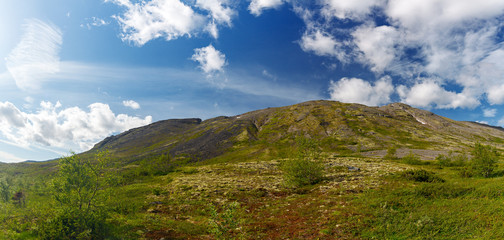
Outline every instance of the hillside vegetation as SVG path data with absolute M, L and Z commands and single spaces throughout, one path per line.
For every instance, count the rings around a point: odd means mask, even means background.
M 398 103 L 377 107 L 326 101 L 312 101 L 291 106 L 265 109 L 230 117 L 220 117 L 203 121 L 199 119 L 164 120 L 104 139 L 88 152 L 51 161 L 0 165 L 0 239 L 92 239 L 497 239 L 504 238 L 502 214 L 504 195 L 502 188 L 504 169 L 500 157 L 504 145 L 504 133 L 501 129 L 471 122 L 458 122 Z

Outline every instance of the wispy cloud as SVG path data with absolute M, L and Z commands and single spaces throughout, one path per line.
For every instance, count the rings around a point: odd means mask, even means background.
M 15 162 L 20 162 L 26 160 L 21 158 L 20 158 L 14 155 L 4 152 L 0 151 L 0 162 L 8 163 Z
M 87 22 L 80 25 L 81 27 L 89 29 L 89 30 L 93 28 L 94 27 L 98 27 L 105 26 L 110 24 L 110 22 L 108 22 L 101 18 L 96 17 L 93 17 L 86 19 Z
M 497 109 L 483 109 L 483 113 L 484 117 L 491 117 L 489 118 L 495 117 L 497 113 Z
M 60 62 L 59 53 L 63 40 L 61 31 L 58 27 L 51 23 L 44 22 L 37 19 L 30 19 L 25 21 L 24 29 L 24 33 L 20 41 L 17 45 L 10 53 L 6 59 L 6 67 L 14 79 L 17 85 L 20 89 L 27 90 L 39 89 L 42 83 L 53 74 L 60 71 Z

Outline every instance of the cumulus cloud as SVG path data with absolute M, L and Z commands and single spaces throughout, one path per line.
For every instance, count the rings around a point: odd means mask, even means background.
M 284 0 L 252 0 L 248 8 L 251 14 L 255 15 L 256 16 L 260 16 L 264 10 L 268 9 L 272 9 L 279 8 L 284 2 Z
M 127 107 L 131 108 L 135 110 L 140 109 L 140 104 L 133 100 L 126 100 L 122 102 L 124 103 L 122 104 L 126 107 Z
M 6 59 L 6 67 L 14 79 L 18 87 L 23 90 L 35 90 L 40 88 L 43 81 L 47 80 L 51 75 L 60 71 L 59 65 L 60 63 L 59 53 L 63 40 L 61 31 L 58 27 L 51 23 L 44 22 L 37 19 L 30 19 L 25 21 L 24 27 L 24 33 L 20 41 L 17 45 L 10 53 Z
M 306 29 L 299 42 L 304 51 L 317 55 L 334 57 L 344 63 L 358 63 L 363 64 L 379 77 L 387 74 L 403 81 L 401 89 L 416 93 L 422 89 L 429 88 L 443 93 L 444 97 L 428 98 L 420 105 L 421 99 L 403 96 L 402 99 L 416 102 L 420 106 L 430 106 L 438 108 L 474 107 L 479 99 L 486 97 L 490 104 L 504 104 L 504 66 L 500 63 L 504 62 L 504 47 L 502 37 L 502 24 L 500 20 L 504 15 L 504 1 L 491 0 L 480 3 L 470 0 L 414 0 L 410 1 L 394 0 L 357 0 L 353 1 L 321 0 L 316 5 L 297 3 L 294 8 L 296 12 L 305 22 Z M 434 79 L 436 83 L 423 83 L 419 76 Z M 456 93 L 451 86 L 461 90 Z
M 76 150 L 87 150 L 93 146 L 96 142 L 112 134 L 148 124 L 152 122 L 152 117 L 148 116 L 143 119 L 122 114 L 114 114 L 107 104 L 99 103 L 89 104 L 87 112 L 77 107 L 62 109 L 62 105 L 58 102 L 54 104 L 50 102 L 41 102 L 39 110 L 34 113 L 26 113 L 21 111 L 13 104 L 9 102 L 0 102 L 0 132 L 6 139 L 15 144 L 26 147 L 37 146 L 48 146 L 66 148 L 70 149 L 76 146 L 81 149 L 73 149 Z
M 229 2 L 226 0 L 196 0 L 196 7 L 203 9 L 209 12 L 209 17 L 211 20 L 206 24 L 205 30 L 209 33 L 216 39 L 218 38 L 218 25 L 224 25 L 230 27 L 232 26 L 232 18 L 238 13 L 233 9 L 229 6 Z
M 349 19 L 360 20 L 370 13 L 373 7 L 378 6 L 383 4 L 385 2 L 382 0 L 353 0 L 349 1 L 333 0 L 322 0 L 323 6 L 321 13 L 327 18 L 331 18 L 335 17 L 341 19 Z
M 201 48 L 194 49 L 195 53 L 193 54 L 191 59 L 199 63 L 202 70 L 206 73 L 211 75 L 212 73 L 224 71 L 224 67 L 226 63 L 225 55 L 219 51 L 214 48 L 213 45 L 209 45 L 209 46 Z
M 132 2 L 128 0 L 108 0 L 111 2 L 126 8 L 126 12 L 121 16 L 115 16 L 121 25 L 123 33 L 121 38 L 125 41 L 129 41 L 141 46 L 151 40 L 162 37 L 169 41 L 184 36 L 190 36 L 202 27 L 205 21 L 205 17 L 197 13 L 189 6 L 178 0 L 157 0 L 137 2 Z
M 363 53 L 361 61 L 371 66 L 372 71 L 381 73 L 388 67 L 390 66 L 392 62 L 400 57 L 401 49 L 395 46 L 400 42 L 400 33 L 394 27 L 388 26 L 381 26 L 377 27 L 371 26 L 361 26 L 355 30 L 352 34 L 355 40 L 355 43 L 359 51 Z
M 232 18 L 237 15 L 237 11 L 231 6 L 235 6 L 228 0 L 200 0 L 192 1 L 170 0 L 149 0 L 145 1 L 119 0 L 105 0 L 123 7 L 127 10 L 122 14 L 113 16 L 122 27 L 122 36 L 123 41 L 128 41 L 141 46 L 154 39 L 163 38 L 168 41 L 183 37 L 191 37 L 205 31 L 215 38 L 218 38 L 218 27 L 222 25 L 228 27 L 232 27 Z
M 473 108 L 479 105 L 480 103 L 477 98 L 467 94 L 464 92 L 458 93 L 446 90 L 433 80 L 428 79 L 424 81 L 417 83 L 410 88 L 402 85 L 397 88 L 397 91 L 403 102 L 416 107 L 429 108 L 433 107 L 442 109 L 453 108 Z
M 344 62 L 346 57 L 345 52 L 341 49 L 344 47 L 342 43 L 337 41 L 334 37 L 327 33 L 320 30 L 313 31 L 306 31 L 303 35 L 299 43 L 302 49 L 307 52 L 311 52 L 317 55 L 322 56 L 326 56 L 335 57 L 340 61 Z
M 335 100 L 344 102 L 365 104 L 366 105 L 372 105 L 374 106 L 386 104 L 390 102 L 390 95 L 394 92 L 394 88 L 390 77 L 383 77 L 372 85 L 368 82 L 364 80 L 357 78 L 343 78 L 337 82 L 331 82 L 329 89 L 330 91 L 331 100 Z

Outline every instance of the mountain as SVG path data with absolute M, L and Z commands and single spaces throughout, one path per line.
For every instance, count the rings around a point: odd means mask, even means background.
M 264 109 L 229 117 L 219 117 L 206 120 L 196 119 L 176 119 L 161 121 L 125 132 L 116 136 L 111 136 L 96 144 L 90 152 L 107 149 L 117 158 L 133 161 L 148 157 L 166 155 L 172 158 L 181 158 L 191 161 L 201 161 L 219 157 L 234 156 L 249 157 L 254 155 L 261 156 L 269 155 L 276 157 L 286 154 L 295 143 L 296 136 L 303 136 L 318 140 L 325 151 L 346 154 L 358 152 L 371 155 L 382 154 L 384 150 L 392 146 L 401 149 L 413 149 L 427 156 L 429 151 L 463 150 L 477 142 L 496 145 L 504 143 L 504 129 L 478 123 L 456 121 L 400 103 L 394 103 L 380 107 L 369 107 L 364 105 L 344 103 L 333 101 L 311 101 L 290 106 Z

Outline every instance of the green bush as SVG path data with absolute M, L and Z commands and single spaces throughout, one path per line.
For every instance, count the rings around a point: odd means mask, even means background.
M 397 159 L 396 155 L 397 149 L 395 146 L 391 146 L 387 148 L 387 152 L 385 156 L 384 155 L 384 159 L 391 159 L 389 160 Z
M 210 216 L 211 218 L 209 223 L 210 231 L 216 239 L 236 239 L 236 237 L 242 237 L 243 233 L 241 231 L 241 221 L 239 217 L 241 209 L 240 203 L 236 202 L 232 202 L 226 206 L 220 214 L 214 205 L 210 205 Z
M 408 180 L 410 180 L 418 182 L 445 182 L 445 180 L 437 176 L 432 172 L 428 171 L 421 169 L 423 170 L 407 170 L 400 173 L 400 176 Z
M 297 138 L 298 146 L 298 157 L 291 160 L 287 160 L 282 163 L 280 167 L 283 172 L 283 176 L 285 185 L 291 187 L 300 187 L 315 184 L 323 180 L 323 175 L 324 166 L 320 160 L 320 155 L 318 149 L 318 143 L 311 139 L 301 138 Z
M 487 178 L 492 176 L 494 171 L 497 166 L 497 163 L 499 159 L 499 154 L 496 148 L 491 146 L 485 145 L 479 144 L 481 143 L 476 143 L 472 151 L 471 168 L 474 174 L 480 176 Z
M 52 218 L 42 223 L 38 232 L 40 239 L 59 239 L 63 240 L 70 239 L 106 239 L 110 230 L 109 226 L 106 222 L 106 214 L 98 211 L 83 211 L 76 209 L 65 209 L 60 211 Z
M 60 204 L 55 209 L 54 217 L 48 219 L 42 223 L 38 233 L 40 238 L 45 239 L 105 239 L 109 233 L 106 222 L 106 213 L 103 206 L 103 196 L 104 190 L 107 186 L 107 175 L 104 167 L 109 160 L 108 152 L 98 152 L 94 158 L 85 158 L 79 155 L 72 155 L 59 160 L 59 170 L 53 181 L 53 193 L 54 199 Z
M 281 166 L 283 173 L 284 181 L 287 186 L 294 187 L 300 187 L 315 184 L 323 180 L 323 173 L 324 167 L 321 162 L 317 160 L 301 159 L 285 160 Z
M 467 155 L 463 154 L 460 154 L 456 155 L 451 151 L 447 154 L 449 155 L 440 154 L 436 157 L 437 163 L 439 166 L 446 167 L 461 167 L 466 165 L 469 160 L 468 159 Z
M 420 160 L 420 159 L 417 155 L 413 154 L 410 150 L 410 153 L 402 158 L 402 162 L 403 162 L 410 165 L 427 165 L 431 164 L 429 162 Z

